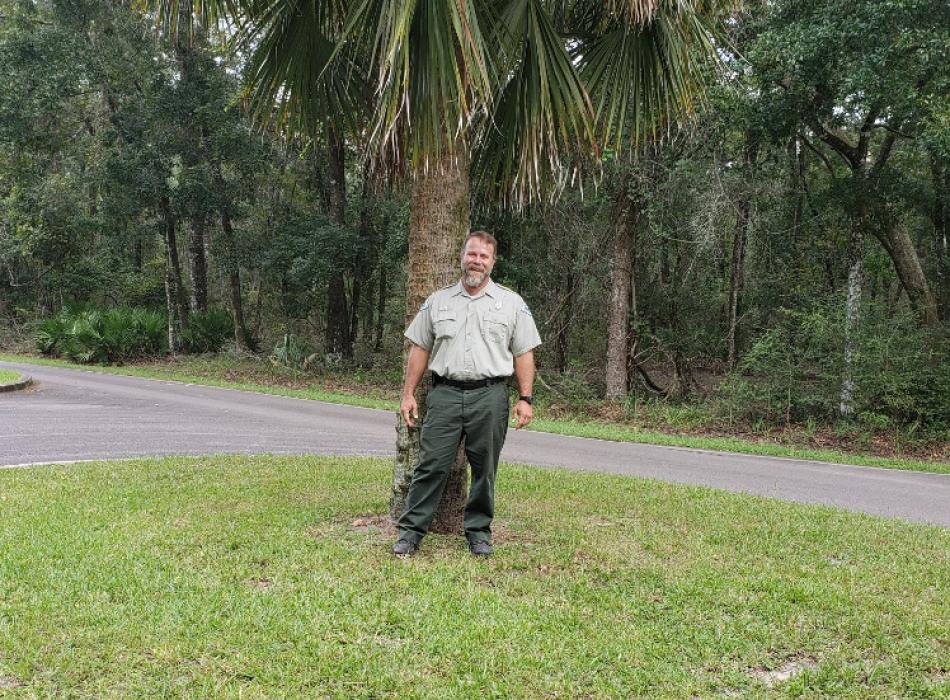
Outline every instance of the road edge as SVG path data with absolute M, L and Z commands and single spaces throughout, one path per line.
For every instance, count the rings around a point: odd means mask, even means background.
M 25 389 L 33 384 L 33 378 L 24 374 L 20 380 L 9 384 L 4 384 L 0 385 L 0 393 L 12 392 Z

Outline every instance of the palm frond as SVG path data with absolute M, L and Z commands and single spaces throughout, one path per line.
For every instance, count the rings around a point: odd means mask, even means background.
M 337 44 L 345 19 L 346 8 L 342 2 L 320 2 L 316 0 L 260 0 L 246 6 L 246 17 L 235 40 L 236 44 L 250 51 L 247 69 L 248 93 L 254 113 L 265 123 L 276 122 L 292 130 L 312 134 L 327 120 L 354 133 L 360 129 L 359 116 L 365 114 L 369 97 L 363 74 L 352 51 L 338 50 Z
M 343 33 L 343 41 L 357 45 L 375 68 L 375 113 L 370 124 L 370 144 L 375 157 L 394 164 L 418 168 L 439 160 L 443 154 L 464 146 L 471 123 L 492 99 L 490 68 L 479 15 L 480 3 L 470 0 L 357 0 Z
M 134 0 L 134 4 L 139 10 L 154 14 L 160 31 L 174 41 L 190 46 L 198 35 L 229 22 L 241 14 L 239 4 L 240 0 Z
M 647 22 L 630 21 L 630 15 L 605 13 L 599 18 L 601 28 L 592 39 L 579 45 L 575 52 L 581 75 L 594 101 L 598 134 L 603 145 L 619 152 L 629 145 L 637 145 L 642 139 L 656 139 L 665 128 L 692 113 L 704 94 L 709 65 L 718 61 L 716 49 L 717 24 L 722 18 L 720 8 L 701 0 L 662 0 Z
M 564 184 L 570 168 L 577 167 L 587 155 L 598 153 L 592 125 L 593 112 L 590 100 L 568 53 L 565 39 L 556 31 L 552 18 L 538 0 L 519 0 L 506 3 L 499 15 L 499 45 L 502 56 L 511 56 L 513 63 L 490 120 L 486 122 L 476 167 L 479 183 L 507 203 L 517 206 L 538 199 L 544 191 L 555 193 Z

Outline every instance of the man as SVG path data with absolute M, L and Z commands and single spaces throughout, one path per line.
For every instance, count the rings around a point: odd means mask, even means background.
M 509 404 L 506 383 L 513 373 L 521 393 L 513 411 L 517 429 L 528 425 L 533 418 L 532 389 L 535 371 L 533 349 L 542 343 L 530 311 L 519 295 L 489 279 L 496 259 L 497 242 L 491 234 L 479 230 L 468 235 L 461 253 L 462 280 L 430 295 L 404 334 L 411 341 L 400 411 L 408 426 L 414 427 L 419 414 L 414 392 L 427 367 L 432 372 L 433 386 L 428 395 L 427 410 L 422 427 L 420 459 L 413 476 L 403 513 L 398 522 L 399 538 L 392 549 L 397 556 L 412 555 L 427 531 L 436 511 L 462 438 L 473 475 L 464 515 L 465 533 L 473 556 L 490 556 L 496 467 L 508 427 Z

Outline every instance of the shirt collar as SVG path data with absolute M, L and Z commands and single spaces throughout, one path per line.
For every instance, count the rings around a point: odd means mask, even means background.
M 453 288 L 452 296 L 456 296 L 462 294 L 473 299 L 480 298 L 483 294 L 494 298 L 498 298 L 498 288 L 495 282 L 489 277 L 489 281 L 485 288 L 475 296 L 471 296 L 465 289 L 460 279 Z

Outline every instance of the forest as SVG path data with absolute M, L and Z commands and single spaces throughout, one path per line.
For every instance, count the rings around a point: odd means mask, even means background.
M 946 457 L 950 428 L 950 4 L 931 0 L 753 0 L 743 5 L 712 2 L 468 2 L 440 12 L 434 2 L 130 3 L 119 0 L 0 0 L 0 352 L 42 354 L 83 363 L 124 364 L 211 353 L 284 371 L 296 379 L 366 376 L 398 388 L 404 353 L 403 330 L 428 292 L 457 278 L 459 244 L 468 229 L 486 229 L 500 240 L 494 278 L 526 298 L 543 338 L 537 358 L 542 412 L 642 423 L 649 417 L 666 428 L 748 434 L 793 431 L 871 446 L 877 439 Z

